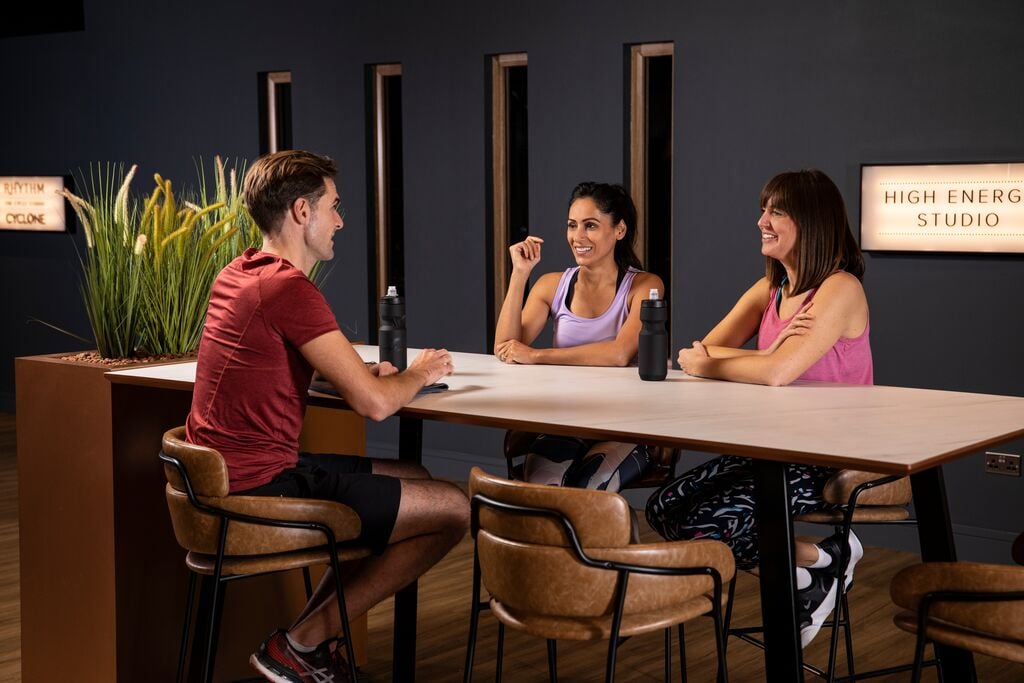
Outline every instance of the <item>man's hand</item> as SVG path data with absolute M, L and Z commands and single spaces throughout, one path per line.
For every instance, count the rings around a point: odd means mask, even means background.
M 405 372 L 399 373 L 393 365 L 386 362 L 376 366 L 366 365 L 338 329 L 309 341 L 300 347 L 300 351 L 309 363 L 321 372 L 356 413 L 375 421 L 383 420 L 414 398 L 421 388 L 452 372 L 451 355 L 445 350 L 428 349 L 418 356 Z
M 367 365 L 368 369 L 374 376 L 383 377 L 397 373 L 398 369 L 388 361 L 384 361 L 380 363 L 370 363 Z
M 454 370 L 451 354 L 445 349 L 437 349 L 425 348 L 409 366 L 407 370 L 423 373 L 426 378 L 424 386 L 435 383 L 445 376 L 453 374 Z

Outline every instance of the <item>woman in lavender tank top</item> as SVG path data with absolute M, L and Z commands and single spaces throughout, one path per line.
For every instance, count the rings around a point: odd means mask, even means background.
M 868 305 L 861 282 L 865 263 L 850 229 L 843 198 L 832 180 L 819 170 L 782 173 L 768 182 L 760 196 L 761 216 L 757 223 L 762 253 L 766 258 L 766 275 L 747 290 L 722 321 L 701 341 L 679 351 L 678 363 L 690 375 L 716 379 L 779 386 L 801 379 L 856 384 L 873 384 L 873 372 L 869 338 Z M 748 459 L 724 455 L 695 468 L 654 493 L 648 501 L 647 517 L 652 527 L 668 539 L 718 538 L 732 546 L 739 568 L 753 568 L 758 562 L 754 507 L 753 467 Z M 798 600 L 803 644 L 810 642 L 833 607 L 839 588 L 826 567 L 839 560 L 840 542 L 835 536 L 816 544 L 796 542 Z M 821 498 L 824 485 L 834 469 L 790 464 L 788 471 L 793 515 L 830 507 Z M 850 534 L 851 558 L 843 586 L 849 586 L 854 565 L 864 553 L 859 541 Z M 757 350 L 740 348 L 757 335 Z
M 498 359 L 509 364 L 540 364 L 626 366 L 633 362 L 638 350 L 640 301 L 654 288 L 663 296 L 664 286 L 659 276 L 642 271 L 634 249 L 637 210 L 625 189 L 618 185 L 587 182 L 579 184 L 570 196 L 566 238 L 577 265 L 562 272 L 547 273 L 537 280 L 523 303 L 529 276 L 541 258 L 543 239 L 532 236 L 510 247 L 512 270 L 508 290 L 496 326 L 494 352 Z M 616 490 L 641 474 L 650 462 L 646 447 L 609 442 L 593 443 L 584 440 L 543 435 L 537 439 L 525 455 L 524 476 L 530 482 Z M 539 348 L 532 345 L 550 317 L 553 322 L 553 347 Z

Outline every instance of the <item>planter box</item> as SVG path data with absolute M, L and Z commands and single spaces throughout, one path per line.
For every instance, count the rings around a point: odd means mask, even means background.
M 173 680 L 181 632 L 187 576 L 183 551 L 175 542 L 164 497 L 164 474 L 156 457 L 164 430 L 184 423 L 191 401 L 191 391 L 118 385 L 113 387 L 104 375 L 109 367 L 60 359 L 59 355 L 16 358 L 16 417 L 18 457 L 23 681 L 112 681 Z M 293 577 L 271 576 L 234 583 L 226 596 L 216 677 L 219 681 L 252 676 L 247 656 L 275 627 L 286 626 L 305 602 L 300 574 Z M 310 409 L 306 426 L 319 425 L 304 436 L 304 448 L 363 454 L 366 426 L 354 413 Z

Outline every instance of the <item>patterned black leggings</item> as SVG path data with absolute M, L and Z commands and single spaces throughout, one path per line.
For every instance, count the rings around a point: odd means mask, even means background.
M 754 517 L 754 490 L 753 469 L 750 458 L 721 456 L 692 469 L 652 494 L 647 503 L 646 517 L 651 527 L 668 540 L 686 540 L 698 538 L 711 538 L 723 541 L 733 550 L 738 568 L 749 569 L 758 565 L 757 532 Z M 824 483 L 836 471 L 830 468 L 792 464 L 787 466 L 791 513 L 795 515 L 835 507 L 821 500 Z

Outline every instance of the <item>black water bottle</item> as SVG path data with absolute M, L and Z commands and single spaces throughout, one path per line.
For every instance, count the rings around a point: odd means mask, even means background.
M 405 300 L 397 294 L 397 287 L 389 286 L 386 295 L 380 299 L 379 310 L 380 317 L 379 338 L 379 362 L 389 362 L 400 371 L 404 371 L 407 366 L 406 332 L 405 325 Z
M 666 326 L 668 313 L 667 302 L 659 297 L 658 289 L 650 289 L 649 298 L 641 302 L 640 318 L 643 326 L 639 336 L 639 375 L 642 380 L 653 381 L 664 380 L 667 375 L 668 337 Z

